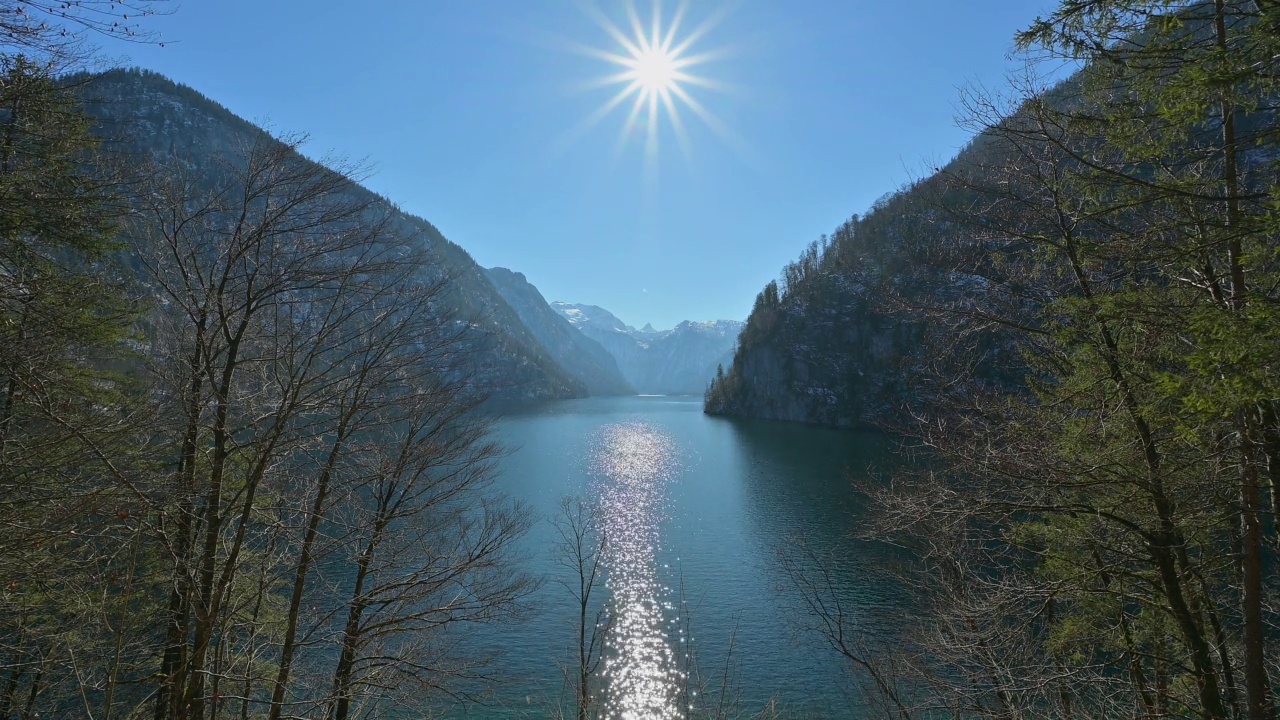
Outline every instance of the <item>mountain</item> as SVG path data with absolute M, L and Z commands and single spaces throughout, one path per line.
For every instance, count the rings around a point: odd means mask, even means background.
M 516 312 L 522 322 L 550 355 L 574 378 L 583 384 L 591 395 L 630 395 L 636 392 L 621 373 L 613 356 L 597 342 L 574 328 L 566 318 L 551 308 L 536 287 L 528 282 L 523 274 L 499 267 L 485 270 L 489 280 L 500 295 Z
M 1047 279 L 1012 279 L 1033 256 L 1014 230 L 1003 236 L 993 230 L 998 220 L 1017 225 L 1012 207 L 1035 207 L 1045 199 L 1024 200 L 1017 195 L 1023 178 L 1011 182 L 1007 168 L 1017 165 L 1016 145 L 988 128 L 929 176 L 882 196 L 862 215 L 854 215 L 831 233 L 814 241 L 758 294 L 725 377 L 707 391 L 704 409 L 709 414 L 763 418 L 843 427 L 892 428 L 921 408 L 936 407 L 948 396 L 994 391 L 1016 393 L 1026 390 L 1026 365 L 1010 329 L 1021 323 L 1034 324 L 1032 308 L 1062 291 L 1038 289 Z M 1083 80 L 1078 72 L 1023 106 L 1007 123 L 1017 124 L 1030 107 L 1067 107 L 1080 102 Z M 987 207 L 987 203 L 1007 192 L 1007 206 Z
M 738 335 L 744 325 L 741 321 L 718 320 L 702 322 L 683 321 L 670 331 L 654 331 L 640 336 L 644 338 L 646 366 L 637 382 L 665 394 L 698 394 L 706 390 L 708 383 L 716 376 L 718 368 L 731 362 Z
M 590 327 L 592 331 L 612 330 L 631 335 L 637 331 L 606 310 L 595 305 L 573 304 L 556 301 L 550 304 L 553 310 L 560 314 L 573 326 L 580 330 Z
M 752 417 L 847 427 L 890 427 L 909 415 L 905 408 L 932 404 L 946 393 L 960 392 L 961 376 L 976 386 L 1021 388 L 1025 367 L 998 322 L 956 333 L 938 319 L 952 312 L 980 317 L 993 300 L 989 278 L 998 277 L 1001 257 L 959 240 L 965 232 L 938 209 L 950 179 L 937 175 L 879 199 L 865 216 L 854 216 L 828 235 L 809 245 L 798 259 L 784 268 L 782 280 L 769 283 L 758 296 L 725 377 L 707 391 L 705 409 L 710 414 Z M 961 173 L 990 161 L 986 141 L 981 136 L 946 167 L 946 173 Z M 958 271 L 957 257 L 969 251 L 976 257 L 969 272 Z M 950 388 L 938 379 L 955 378 Z M 1017 309 L 1001 308 L 1008 315 Z
M 716 374 L 718 366 L 731 361 L 737 337 L 744 324 L 738 321 L 724 320 L 704 322 L 684 321 L 671 330 L 657 331 L 649 324 L 639 330 L 627 325 L 606 310 L 597 306 L 556 302 L 550 306 L 585 335 L 602 345 L 616 360 L 619 368 L 627 381 L 641 393 L 664 394 L 699 394 L 705 391 L 708 383 Z
M 140 70 L 117 70 L 72 79 L 108 148 L 118 149 L 127 157 L 153 159 L 162 164 L 179 164 L 194 177 L 205 175 L 264 131 L 194 90 L 152 72 Z M 374 200 L 393 210 L 389 229 L 423 245 L 433 259 L 430 272 L 453 278 L 446 309 L 477 330 L 469 342 L 476 356 L 474 380 L 497 400 L 531 400 L 582 397 L 588 393 L 587 384 L 561 366 L 523 322 L 465 250 L 448 240 L 430 222 L 395 209 L 391 202 L 355 184 L 349 192 L 363 200 Z

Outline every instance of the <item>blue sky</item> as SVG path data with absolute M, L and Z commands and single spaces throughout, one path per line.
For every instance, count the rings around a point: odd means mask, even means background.
M 726 87 L 716 90 L 685 84 L 687 91 L 732 132 L 728 140 L 684 110 L 689 152 L 683 152 L 665 115 L 660 118 L 657 157 L 647 162 L 643 126 L 619 146 L 629 107 L 622 105 L 585 132 L 572 132 L 622 86 L 584 87 L 619 68 L 574 49 L 574 44 L 621 51 L 584 8 L 585 0 L 382 0 L 376 3 L 328 0 L 219 0 L 172 5 L 172 14 L 149 21 L 167 42 L 164 47 L 105 44 L 104 53 L 124 63 L 156 70 L 197 89 L 238 114 L 281 131 L 309 133 L 311 156 L 332 154 L 369 162 L 375 172 L 365 184 L 432 223 L 486 266 L 505 266 L 524 273 L 549 299 L 602 305 L 630 324 L 667 328 L 684 319 L 745 319 L 757 292 L 811 241 L 934 163 L 949 159 L 969 138 L 955 123 L 960 89 L 976 84 L 996 88 L 1022 63 L 1008 59 L 1013 33 L 1053 4 L 1050 0 L 830 0 L 691 0 L 683 27 L 687 32 L 718 13 L 724 16 L 689 52 L 724 51 L 689 71 Z M 623 0 L 595 0 L 603 14 L 626 27 Z M 636 10 L 647 23 L 651 0 L 636 0 Z M 665 0 L 662 13 L 669 19 L 678 2 Z

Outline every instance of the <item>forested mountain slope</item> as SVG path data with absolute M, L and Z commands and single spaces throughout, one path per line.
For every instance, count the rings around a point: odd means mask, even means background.
M 176 163 L 197 177 L 206 174 L 217 164 L 249 145 L 260 129 L 192 89 L 176 83 L 156 73 L 140 70 L 118 70 L 78 79 L 87 110 L 99 123 L 96 130 L 106 141 L 106 148 L 125 156 L 149 157 L 162 165 Z M 472 323 L 476 331 L 470 345 L 475 352 L 473 381 L 496 398 L 510 400 L 566 398 L 586 396 L 588 388 L 555 361 L 492 286 L 484 272 L 462 248 L 446 239 L 429 221 L 393 209 L 390 230 L 422 244 L 430 254 L 434 271 L 453 280 L 447 300 L 458 321 Z M 351 191 L 363 200 L 374 199 L 373 193 L 358 187 Z
M 487 276 L 497 291 L 516 312 L 520 319 L 551 356 L 593 395 L 628 395 L 636 393 L 620 372 L 613 356 L 591 338 L 579 332 L 563 317 L 552 309 L 535 286 L 528 282 L 524 274 L 496 266 L 486 270 Z
M 984 128 L 956 157 L 929 176 L 881 197 L 862 215 L 854 215 L 829 234 L 814 241 L 758 294 L 732 361 L 706 394 L 706 412 L 848 427 L 903 427 L 914 410 L 938 405 L 945 396 L 995 390 L 1025 391 L 1026 366 L 1012 334 L 1057 291 L 1038 287 L 1046 270 L 1033 270 L 1032 243 L 1001 223 L 1018 224 L 1018 196 L 991 198 L 1009 187 L 1010 167 L 1029 162 L 1051 163 L 1060 149 L 1011 147 L 1006 125 Z M 1015 117 L 1033 125 L 1041 109 L 1078 103 L 1083 81 L 1077 74 L 1026 103 Z M 1029 159 L 1018 156 L 1023 150 L 1047 156 Z M 1253 153 L 1254 164 L 1265 161 L 1264 153 Z M 974 118 L 980 128 L 995 118 Z M 1036 277 L 1018 277 L 1025 270 Z
M 711 414 L 753 417 L 845 427 L 880 425 L 920 389 L 912 386 L 909 369 L 923 361 L 921 326 L 889 311 L 889 299 L 897 290 L 925 294 L 948 287 L 947 278 L 913 262 L 913 248 L 941 231 L 929 216 L 922 193 L 912 188 L 882 197 L 864 217 L 854 215 L 832 233 L 810 243 L 798 259 L 785 267 L 780 279 L 770 283 L 758 294 L 731 360 L 706 393 L 705 410 Z

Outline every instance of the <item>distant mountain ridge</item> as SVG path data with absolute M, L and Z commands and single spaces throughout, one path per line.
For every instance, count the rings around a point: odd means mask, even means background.
M 641 393 L 666 394 L 702 394 L 716 373 L 717 366 L 731 362 L 738 336 L 745 324 L 734 320 L 684 321 L 671 330 L 657 331 L 649 323 L 639 331 L 599 306 L 554 301 L 550 306 L 582 333 L 597 342 L 612 354 L 625 379 Z
M 588 326 L 594 329 L 609 329 L 627 333 L 635 333 L 635 329 L 629 326 L 608 311 L 598 306 L 582 304 L 571 304 L 558 301 L 550 302 L 550 307 L 565 318 L 572 325 L 580 330 Z

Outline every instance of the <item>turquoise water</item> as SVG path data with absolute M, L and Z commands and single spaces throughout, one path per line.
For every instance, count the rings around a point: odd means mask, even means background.
M 744 716 L 774 704 L 796 718 L 860 718 L 861 702 L 847 664 L 819 636 L 781 560 L 801 542 L 822 551 L 856 632 L 881 637 L 892 630 L 876 619 L 901 598 L 872 570 L 887 557 L 883 548 L 853 539 L 863 509 L 851 482 L 893 462 L 884 436 L 763 421 L 730 420 L 705 416 L 697 398 L 629 397 L 556 402 L 506 415 L 496 431 L 511 452 L 500 461 L 497 489 L 528 504 L 543 518 L 524 541 L 524 568 L 545 580 L 531 601 L 531 616 L 517 625 L 481 631 L 484 646 L 501 653 L 489 673 L 502 680 L 483 705 L 465 711 L 469 717 L 557 717 L 557 708 L 572 708 L 572 689 L 564 680 L 575 666 L 577 603 L 563 582 L 576 583 L 576 576 L 557 563 L 556 532 L 549 521 L 565 496 L 577 496 L 595 507 L 611 543 L 603 558 L 608 578 L 604 591 L 613 617 L 599 683 L 605 700 L 603 718 L 676 718 L 687 701 L 704 710 L 732 702 Z M 687 694 L 701 676 L 702 694 Z M 689 655 L 693 654 L 699 672 L 691 677 Z

